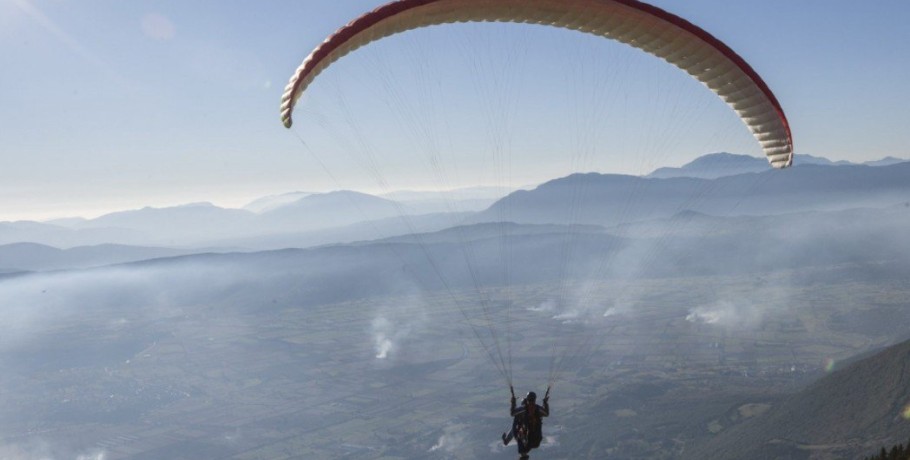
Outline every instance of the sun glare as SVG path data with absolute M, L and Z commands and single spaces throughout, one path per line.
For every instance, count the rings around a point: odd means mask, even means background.
M 19 13 L 26 15 L 47 33 L 55 38 L 75 54 L 80 56 L 97 67 L 104 69 L 109 72 L 113 72 L 110 66 L 96 55 L 73 36 L 57 24 L 52 18 L 47 15 L 34 4 L 26 0 L 12 0 L 12 4 L 15 6 Z M 0 6 L 0 22 L 3 16 L 2 6 Z

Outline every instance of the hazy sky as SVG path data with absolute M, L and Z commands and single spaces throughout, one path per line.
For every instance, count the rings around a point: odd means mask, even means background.
M 429 187 L 431 182 L 414 180 L 403 152 L 423 142 L 439 142 L 442 153 L 473 151 L 504 142 L 514 151 L 529 152 L 528 171 L 514 174 L 515 186 L 545 178 L 554 149 L 589 150 L 619 129 L 624 139 L 615 150 L 658 152 L 657 159 L 630 163 L 603 158 L 583 164 L 601 172 L 647 172 L 645 166 L 679 165 L 701 153 L 721 149 L 760 154 L 743 128 L 732 127 L 725 105 L 720 113 L 697 86 L 659 74 L 669 65 L 620 50 L 602 50 L 602 42 L 581 34 L 522 26 L 445 27 L 404 35 L 354 53 L 314 85 L 295 134 L 279 125 L 278 100 L 288 77 L 308 52 L 341 24 L 384 2 L 380 0 L 232 1 L 191 1 L 1 0 L 0 15 L 0 221 L 98 214 L 114 210 L 205 201 L 237 207 L 259 196 L 295 190 L 325 190 L 358 183 L 358 176 L 329 180 L 310 152 L 331 159 L 352 145 L 389 160 L 384 174 L 409 176 L 400 186 Z M 690 20 L 720 38 L 750 62 L 777 95 L 791 121 L 797 152 L 862 162 L 887 156 L 910 157 L 910 91 L 905 84 L 910 77 L 910 3 L 902 0 L 867 2 L 819 0 L 707 1 L 656 0 L 652 3 Z M 583 130 L 571 124 L 595 109 L 583 107 L 591 99 L 640 115 L 619 127 L 608 114 Z M 578 71 L 566 90 L 558 70 L 541 62 L 575 63 L 595 53 L 612 55 Z M 504 89 L 507 97 L 504 111 L 476 117 L 477 103 Z M 591 87 L 606 94 L 588 98 L 586 84 L 601 70 L 634 83 L 596 83 Z M 648 110 L 706 121 L 681 123 L 660 131 L 662 117 L 650 117 Z M 430 119 L 423 132 L 409 133 L 401 124 L 414 119 Z M 489 64 L 516 51 L 523 59 L 491 70 Z M 667 135 L 669 145 L 647 145 L 655 133 Z M 539 134 L 539 126 L 576 135 Z M 345 168 L 328 162 L 329 169 L 343 177 Z M 643 89 L 657 81 L 663 85 L 657 93 Z M 460 171 L 456 186 L 472 183 Z M 437 103 L 447 111 L 441 115 L 428 108 Z M 484 40 L 500 41 L 503 45 L 487 47 Z M 495 129 L 475 136 L 487 123 Z M 375 184 L 363 183 L 362 189 L 375 191 Z M 469 49 L 479 49 L 480 58 L 472 58 Z M 432 103 L 419 102 L 424 93 Z M 303 149 L 298 135 L 311 147 Z

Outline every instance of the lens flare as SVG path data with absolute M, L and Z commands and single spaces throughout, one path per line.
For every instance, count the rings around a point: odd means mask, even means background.
M 907 420 L 910 420 L 910 403 L 908 403 L 904 408 L 902 412 L 902 417 Z
M 829 373 L 835 370 L 835 366 L 836 364 L 835 360 L 832 358 L 825 358 L 824 363 L 824 367 L 825 371 Z

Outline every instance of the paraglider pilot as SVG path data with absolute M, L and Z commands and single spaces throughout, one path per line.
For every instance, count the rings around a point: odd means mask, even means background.
M 536 393 L 530 391 L 522 402 L 522 406 L 517 406 L 514 390 L 510 387 L 512 395 L 510 412 L 513 417 L 513 423 L 510 432 L 501 434 L 504 445 L 508 445 L 511 440 L 515 439 L 518 446 L 518 451 L 521 459 L 528 459 L 530 450 L 540 446 L 542 439 L 542 418 L 549 416 L 549 407 L 548 403 L 550 388 L 548 387 L 542 406 L 536 404 Z

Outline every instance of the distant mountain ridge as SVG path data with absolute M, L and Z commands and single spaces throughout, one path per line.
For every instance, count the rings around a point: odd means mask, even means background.
M 739 174 L 754 173 L 766 171 L 769 167 L 766 159 L 752 156 L 725 152 L 718 152 L 704 155 L 680 167 L 667 167 L 659 168 L 646 176 L 650 178 L 666 178 L 685 177 L 711 179 Z M 843 166 L 848 165 L 859 165 L 846 161 L 832 161 L 825 158 L 804 154 L 796 154 L 794 158 L 794 166 L 813 165 Z M 887 166 L 908 161 L 890 156 L 879 160 L 865 162 L 861 165 L 872 166 Z
M 854 165 L 828 166 L 808 165 L 782 170 L 766 170 L 760 173 L 734 175 L 711 179 L 702 179 L 681 177 L 664 179 L 598 173 L 576 174 L 548 182 L 532 190 L 515 192 L 473 217 L 472 222 L 490 222 L 499 220 L 503 215 L 512 222 L 537 224 L 562 223 L 609 225 L 646 220 L 667 218 L 685 210 L 717 216 L 734 214 L 767 215 L 809 211 L 847 209 L 853 207 L 885 206 L 910 201 L 910 161 L 881 167 Z
M 724 152 L 719 152 L 702 156 L 680 167 L 667 167 L 659 168 L 644 177 L 653 178 L 664 178 L 687 177 L 709 179 L 739 174 L 762 172 L 769 168 L 767 160 L 761 158 Z
M 286 195 L 266 197 L 251 203 L 243 209 L 222 208 L 207 202 L 160 208 L 149 207 L 107 214 L 93 219 L 72 218 L 54 220 L 52 224 L 33 222 L 0 223 L 0 244 L 31 242 L 58 247 L 68 247 L 106 243 L 147 246 L 218 246 L 248 243 L 254 248 L 273 249 L 283 242 L 308 245 L 389 236 L 388 232 L 409 233 L 405 225 L 389 225 L 388 220 L 404 221 L 404 215 L 421 230 L 424 222 L 462 219 L 460 213 L 451 213 L 451 219 L 440 219 L 424 213 L 429 209 L 476 207 L 478 202 L 489 203 L 492 199 L 480 197 L 495 193 L 495 189 L 479 188 L 460 191 L 470 198 L 450 197 L 447 203 L 409 205 L 418 196 L 427 196 L 420 192 L 412 192 L 406 198 L 411 201 L 400 202 L 355 191 L 338 191 L 323 193 L 294 192 Z M 78 235 L 107 234 L 111 238 L 80 240 Z M 330 229 L 337 229 L 338 239 L 333 239 Z M 437 201 L 441 192 L 431 194 Z M 439 224 L 431 223 L 430 228 L 437 228 Z M 381 231 L 370 231 L 374 225 Z
M 297 191 L 276 195 L 272 195 L 259 198 L 245 205 L 242 209 L 258 213 L 269 211 L 294 202 L 313 194 L 312 192 L 305 192 Z
M 198 235 L 199 239 L 209 240 L 249 229 L 255 224 L 255 214 L 245 210 L 221 208 L 210 203 L 194 203 L 185 205 L 163 208 L 148 207 L 138 210 L 116 212 L 80 223 L 80 228 L 126 228 L 152 235 L 158 234 L 162 243 L 178 245 L 188 236 Z
M 864 162 L 863 164 L 870 166 L 887 166 L 908 161 L 910 160 L 903 159 L 889 156 L 882 159 L 878 160 Z
M 368 221 L 397 216 L 404 211 L 400 204 L 394 201 L 363 193 L 351 191 L 337 191 L 328 193 L 308 195 L 297 200 L 261 214 L 261 219 L 265 225 L 287 231 L 292 229 L 305 230 L 343 226 L 362 221 Z

